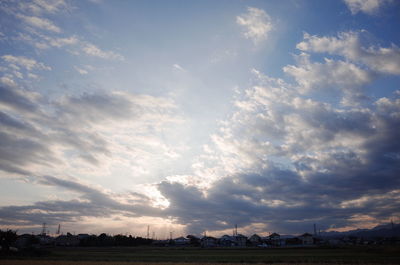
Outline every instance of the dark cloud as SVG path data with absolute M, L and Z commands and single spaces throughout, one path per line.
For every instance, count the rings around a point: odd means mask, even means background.
M 361 107 L 348 108 L 309 99 L 284 88 L 276 89 L 278 82 L 271 84 L 270 79 L 267 82 L 247 90 L 245 99 L 240 102 L 238 111 L 227 121 L 216 139 L 216 152 L 211 155 L 223 169 L 238 172 L 222 178 L 205 190 L 201 190 L 195 186 L 164 182 L 159 185 L 159 190 L 171 203 L 167 213 L 178 218 L 179 223 L 188 225 L 190 231 L 219 230 L 228 229 L 237 224 L 243 227 L 258 223 L 268 224 L 266 229 L 289 233 L 310 231 L 314 222 L 322 228 L 357 226 L 367 222 L 377 223 L 399 215 L 400 194 L 400 147 L 397 134 L 400 128 L 400 100 L 395 98 L 382 98 L 375 102 L 368 102 Z M 270 145 L 275 145 L 275 151 L 271 152 Z M 242 163 L 244 159 L 255 163 Z M 277 129 L 276 123 L 281 133 L 276 133 Z M 271 144 L 262 146 L 266 141 Z M 249 143 L 259 143 L 254 145 L 248 146 Z M 215 154 L 221 155 L 216 160 Z
M 36 112 L 38 109 L 36 104 L 25 95 L 26 91 L 18 89 L 7 87 L 0 85 L 0 103 L 5 105 L 16 110 L 26 112 Z
M 81 95 L 73 97 L 65 98 L 57 103 L 58 118 L 64 122 L 70 122 L 74 123 L 78 120 L 83 123 L 89 123 L 89 124 L 111 119 L 117 120 L 135 117 L 134 109 L 140 107 L 134 105 L 134 103 L 124 95 L 112 94 L 89 94 L 85 93 Z
M 0 169 L 11 173 L 15 173 L 25 175 L 29 175 L 30 171 L 24 168 L 27 166 L 34 164 L 40 164 L 44 165 L 51 166 L 52 163 L 56 163 L 57 159 L 53 157 L 52 162 L 48 159 L 52 157 L 52 153 L 50 149 L 48 149 L 46 145 L 34 139 L 25 138 L 21 138 L 15 135 L 6 133 L 0 131 Z
M 351 225 L 358 222 L 350 218 L 357 215 L 366 215 L 379 220 L 399 211 L 400 200 L 399 194 L 395 192 L 396 196 L 386 194 L 394 191 L 400 187 L 400 183 L 391 180 L 389 185 L 380 185 L 380 176 L 368 173 L 368 169 L 360 170 L 354 174 L 348 173 L 346 178 L 323 174 L 316 176 L 309 180 L 303 180 L 295 171 L 285 170 L 272 166 L 259 174 L 247 174 L 228 177 L 216 182 L 205 194 L 192 186 L 187 186 L 177 183 L 162 182 L 159 187 L 163 195 L 170 200 L 171 206 L 166 210 L 168 215 L 177 217 L 179 223 L 187 224 L 189 230 L 199 233 L 205 230 L 219 230 L 228 229 L 237 224 L 242 227 L 257 223 L 266 224 L 269 231 L 274 230 L 287 233 L 295 233 L 303 231 L 311 231 L 313 223 L 318 223 L 320 228 L 327 229 L 334 225 L 338 227 Z M 344 207 L 344 202 L 358 199 L 365 196 L 359 205 L 354 203 Z M 343 174 L 343 171 L 336 174 Z
M 151 206 L 151 199 L 141 194 L 114 194 L 83 184 L 77 180 L 51 176 L 35 177 L 35 183 L 60 188 L 77 194 L 77 199 L 43 201 L 24 206 L 8 206 L 0 208 L 0 223 L 5 224 L 35 225 L 45 222 L 53 224 L 78 221 L 85 217 L 108 217 L 114 214 L 132 217 L 150 216 L 176 219 L 178 223 L 187 225 L 187 230 L 197 234 L 205 230 L 222 230 L 231 228 L 235 223 L 242 227 L 258 223 L 267 224 L 266 230 L 287 233 L 310 231 L 313 223 L 317 223 L 321 229 L 361 224 L 365 216 L 377 221 L 399 214 L 400 204 L 400 160 L 400 145 L 397 140 L 400 127 L 400 107 L 398 99 L 381 99 L 362 108 L 340 108 L 324 103 L 303 98 L 282 88 L 274 91 L 265 86 L 249 93 L 243 103 L 257 108 L 241 109 L 228 121 L 224 131 L 229 131 L 231 135 L 220 134 L 220 139 L 230 144 L 218 146 L 221 160 L 216 160 L 223 165 L 227 158 L 239 165 L 244 158 L 255 163 L 248 163 L 251 167 L 223 177 L 204 190 L 196 186 L 163 181 L 156 187 L 170 203 L 169 207 L 163 210 Z M 1 132 L 0 165 L 2 170 L 23 175 L 30 174 L 28 164 L 44 164 L 50 167 L 57 158 L 47 144 L 59 144 L 76 150 L 91 163 L 97 163 L 97 154 L 111 155 L 104 137 L 79 127 L 83 124 L 99 125 L 98 121 L 120 119 L 142 112 L 146 106 L 139 106 L 118 95 L 108 95 L 103 94 L 69 98 L 52 105 L 58 118 L 35 110 L 28 119 L 13 108 L 14 116 L 8 110 L 0 113 Z M 273 161 L 270 154 L 274 150 L 273 155 L 284 160 Z M 45 133 L 42 126 L 46 123 L 50 131 Z M 27 98 L 16 101 L 34 103 Z M 261 145 L 266 141 L 270 141 L 271 145 Z M 108 101 L 109 107 L 102 108 Z M 77 123 L 72 123 L 75 116 Z

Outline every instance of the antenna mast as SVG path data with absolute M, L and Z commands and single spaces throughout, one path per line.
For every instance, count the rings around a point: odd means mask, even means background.
M 44 237 L 46 234 L 46 223 L 43 223 L 42 226 L 42 233 L 41 233 Z

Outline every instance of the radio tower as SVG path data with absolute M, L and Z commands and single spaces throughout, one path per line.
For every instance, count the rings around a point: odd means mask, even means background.
M 148 224 L 147 229 L 147 239 L 151 238 L 150 237 L 150 227 Z
M 59 223 L 58 227 L 56 235 L 57 233 L 59 235 L 60 234 L 61 226 Z
M 46 234 L 46 223 L 43 223 L 42 226 L 42 233 L 41 233 L 44 237 Z

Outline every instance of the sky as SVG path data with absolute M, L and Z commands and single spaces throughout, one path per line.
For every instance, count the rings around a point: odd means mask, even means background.
M 16 229 L 21 233 L 39 232 L 45 222 L 49 232 L 54 233 L 60 223 L 62 232 L 146 235 L 148 226 L 155 239 L 191 234 L 230 235 L 235 224 L 241 234 L 298 234 L 313 231 L 313 224 L 323 231 L 342 231 L 358 228 L 370 228 L 383 223 L 400 221 L 400 33 L 400 2 L 392 0 L 311 0 L 263 1 L 243 0 L 223 1 L 105 1 L 43 0 L 23 1 L 1 0 L 0 9 L 0 229 Z

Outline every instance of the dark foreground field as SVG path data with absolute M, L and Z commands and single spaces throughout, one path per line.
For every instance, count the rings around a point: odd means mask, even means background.
M 269 264 L 273 263 L 292 264 L 400 264 L 400 247 L 363 247 L 341 248 L 304 248 L 282 249 L 211 249 L 189 248 L 162 248 L 140 247 L 116 247 L 114 248 L 52 248 L 46 253 L 39 257 L 21 256 L 10 257 L 6 260 L 0 258 L 0 263 L 5 265 L 16 264 L 20 265 L 24 264 L 31 265 L 47 264 L 64 265 L 74 264 L 78 265 L 89 264 L 106 264 L 110 265 L 123 264 L 127 264 L 127 262 L 134 262 L 137 264 L 148 264 L 152 263 L 165 264 L 185 263 L 198 264 L 214 264 L 223 263 L 227 264 L 242 263 L 253 263 Z

